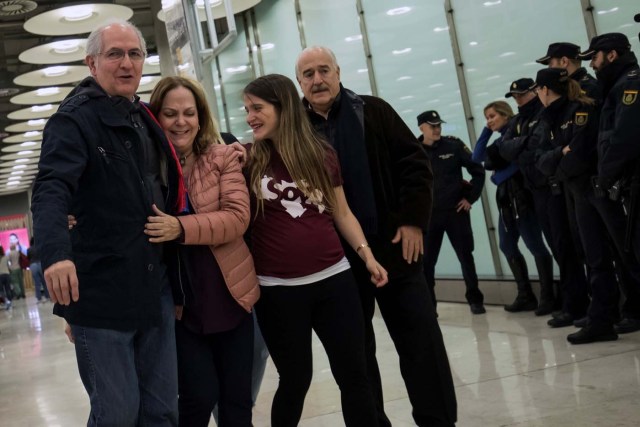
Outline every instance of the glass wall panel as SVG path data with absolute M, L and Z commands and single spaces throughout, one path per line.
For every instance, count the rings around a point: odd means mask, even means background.
M 285 75 L 295 81 L 295 62 L 301 50 L 301 46 L 297 23 L 294 0 L 262 0 L 255 8 L 255 15 L 258 22 L 258 28 L 264 74 L 276 73 Z
M 591 0 L 591 4 L 594 8 L 593 12 L 597 33 L 601 34 L 609 32 L 619 32 L 625 34 L 629 39 L 636 56 L 640 56 L 640 43 L 639 39 L 640 23 L 635 23 L 634 18 L 635 14 L 640 13 L 640 6 L 637 0 Z
M 321 45 L 331 48 L 336 55 L 341 71 L 341 80 L 344 86 L 359 94 L 371 94 L 371 87 L 369 82 L 367 65 L 363 47 L 362 38 L 356 6 L 354 0 L 299 0 L 304 33 L 307 47 L 315 45 Z
M 220 54 L 218 58 L 220 67 L 219 71 L 222 77 L 222 87 L 224 91 L 226 104 L 224 109 L 219 108 L 219 112 L 226 111 L 228 115 L 229 125 L 229 131 L 235 135 L 240 141 L 251 141 L 251 130 L 245 122 L 245 114 L 242 96 L 242 91 L 247 84 L 255 78 L 255 73 L 252 67 L 247 46 L 245 30 L 242 15 L 236 15 L 235 18 L 238 35 L 236 39 L 224 50 Z M 225 123 L 221 117 L 219 121 Z M 215 70 L 213 74 L 218 74 Z
M 403 2 L 401 7 L 383 0 L 362 0 L 365 14 L 378 94 L 393 106 L 416 136 L 421 134 L 417 126 L 416 116 L 425 110 L 436 109 L 445 121 L 442 131 L 443 135 L 453 135 L 459 137 L 470 147 L 455 66 L 445 11 L 444 2 L 426 2 L 419 0 L 408 0 Z M 436 269 L 437 276 L 461 276 L 460 265 L 449 241 L 445 239 Z M 479 201 L 470 212 L 477 248 L 489 248 L 487 229 L 481 205 Z M 477 250 L 475 256 L 478 275 L 495 276 L 491 250 Z M 465 178 L 470 178 L 465 170 Z
M 523 77 L 535 78 L 536 71 L 543 67 L 534 60 L 544 56 L 550 43 L 562 41 L 572 42 L 586 48 L 588 41 L 580 0 L 559 1 L 555 0 L 540 0 L 523 2 L 519 0 L 499 0 L 482 2 L 475 0 L 452 0 L 451 3 L 469 92 L 473 115 L 475 119 L 475 131 L 478 136 L 484 126 L 483 107 L 492 100 L 503 99 L 511 81 Z M 530 270 L 536 270 L 533 258 L 521 241 L 521 249 L 527 258 Z M 494 206 L 495 185 L 488 183 L 487 190 Z M 509 275 L 509 271 L 505 258 L 501 255 L 503 270 Z M 509 98 L 512 107 L 517 111 L 515 103 Z M 498 222 L 494 213 L 494 224 Z

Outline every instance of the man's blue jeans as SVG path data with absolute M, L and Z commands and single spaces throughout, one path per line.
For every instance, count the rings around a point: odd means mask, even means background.
M 75 343 L 76 353 L 80 376 L 90 398 L 91 410 L 87 427 L 172 426 L 178 426 L 178 406 L 177 369 L 174 322 L 174 310 L 171 296 L 168 292 L 163 298 L 163 320 L 160 326 L 143 330 L 121 331 L 71 325 Z

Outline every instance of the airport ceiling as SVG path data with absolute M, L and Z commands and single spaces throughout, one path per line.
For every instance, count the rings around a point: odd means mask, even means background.
M 87 1 L 73 2 L 54 0 L 0 0 L 0 140 L 0 196 L 25 191 L 30 187 L 36 168 L 41 140 L 41 136 L 30 137 L 23 134 L 33 125 L 33 131 L 41 130 L 43 126 L 37 124 L 45 114 L 30 114 L 30 108 L 33 104 L 28 101 L 21 105 L 9 101 L 17 96 L 25 96 L 37 89 L 36 85 L 26 86 L 20 84 L 45 68 L 60 64 L 47 63 L 28 63 L 20 59 L 21 52 L 30 51 L 34 62 L 38 61 L 38 56 L 46 56 L 35 47 L 51 43 L 76 39 L 86 39 L 91 28 L 84 33 L 69 35 L 44 35 L 34 34 L 25 30 L 25 22 L 46 12 L 64 7 L 87 4 Z M 148 51 L 152 54 L 156 51 L 154 24 L 158 21 L 156 15 L 160 7 L 160 0 L 116 0 L 114 1 L 91 1 L 103 8 L 119 8 L 126 7 L 134 11 L 130 20 L 140 28 L 147 42 Z M 66 62 L 77 75 L 78 82 L 88 73 L 82 59 L 76 59 L 72 62 Z M 36 32 L 46 32 L 39 29 L 50 27 L 48 23 L 33 22 Z M 66 82 L 60 86 L 73 86 L 74 82 L 68 82 L 68 77 Z M 23 169 L 15 166 L 20 166 L 16 161 L 22 162 Z M 57 105 L 59 101 L 50 103 Z M 15 181 L 10 186 L 10 180 Z

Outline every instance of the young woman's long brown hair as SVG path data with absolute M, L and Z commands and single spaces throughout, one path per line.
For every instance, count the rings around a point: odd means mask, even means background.
M 268 167 L 272 149 L 277 150 L 296 185 L 312 200 L 319 202 L 317 193 L 318 189 L 324 197 L 322 203 L 330 213 L 336 207 L 336 199 L 333 185 L 325 165 L 328 150 L 332 150 L 328 143 L 316 133 L 309 119 L 293 82 L 285 76 L 277 74 L 269 74 L 254 80 L 245 87 L 243 94 L 248 97 L 255 96 L 273 105 L 278 113 L 277 141 L 265 140 L 255 140 L 248 166 L 250 188 L 257 195 L 259 213 L 263 208 L 263 200 L 261 196 L 261 181 Z
M 219 131 L 216 120 L 213 117 L 207 102 L 204 90 L 199 83 L 193 80 L 179 76 L 169 76 L 161 79 L 155 87 L 151 95 L 150 102 L 150 109 L 155 116 L 158 117 L 164 100 L 168 92 L 179 87 L 183 87 L 191 91 L 195 99 L 199 125 L 199 129 L 196 135 L 193 145 L 193 152 L 197 156 L 205 152 L 207 147 L 212 144 L 224 144 Z

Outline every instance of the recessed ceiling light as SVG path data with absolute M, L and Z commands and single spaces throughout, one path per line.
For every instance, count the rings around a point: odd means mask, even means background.
M 602 15 L 615 12 L 619 10 L 619 8 L 618 7 L 614 7 L 614 8 L 607 10 L 598 11 L 597 14 Z
M 20 184 L 20 181 L 11 181 L 6 184 L 7 187 L 13 186 L 16 186 Z
M 90 6 L 86 5 L 80 5 L 78 6 L 72 6 L 65 8 L 64 13 L 64 19 L 68 21 L 75 22 L 85 20 L 89 18 L 93 15 L 93 10 Z
M 28 166 L 24 165 L 16 165 L 11 168 L 15 170 L 18 169 L 24 169 Z
M 51 96 L 60 93 L 60 89 L 57 87 L 49 87 L 47 88 L 42 88 L 37 90 L 36 93 L 37 96 Z
M 386 12 L 387 15 L 392 16 L 398 15 L 405 14 L 411 11 L 411 7 L 401 7 L 397 8 L 391 9 Z
M 68 40 L 64 41 L 60 41 L 51 43 L 54 52 L 60 54 L 69 54 L 75 52 L 79 50 L 79 42 L 76 40 Z
M 405 100 L 412 99 L 415 97 L 412 95 L 406 95 L 408 96 L 404 96 L 400 97 L 401 100 Z
M 19 175 L 24 174 L 25 171 L 23 170 L 15 170 L 13 171 L 12 171 L 10 175 Z
M 33 154 L 33 151 L 31 150 L 23 150 L 25 151 L 20 151 L 16 154 L 19 156 L 23 156 L 31 154 Z
M 405 49 L 394 50 L 391 52 L 395 55 L 399 55 L 404 54 L 411 52 L 412 48 L 403 48 Z
M 397 81 L 400 81 L 409 80 L 413 78 L 410 76 L 402 76 L 397 78 Z
M 33 146 L 37 145 L 37 143 L 32 141 L 28 141 L 20 144 L 20 147 L 26 147 Z
M 469 45 L 472 46 L 477 46 L 478 44 L 478 42 L 474 41 L 469 42 Z
M 446 58 L 445 59 L 435 60 L 431 62 L 434 65 L 443 64 L 448 62 Z
M 505 52 L 501 54 L 500 53 L 499 57 L 505 57 L 512 56 L 516 54 L 515 52 Z
M 494 76 L 487 77 L 486 80 L 493 80 L 498 79 L 502 76 L 498 75 L 492 75 Z
M 358 69 L 357 72 L 360 73 L 364 73 L 368 72 L 368 68 L 360 68 L 362 69 Z
M 28 126 L 39 126 L 45 124 L 46 120 L 44 119 L 33 119 L 27 121 Z
M 345 41 L 348 42 L 352 42 L 362 40 L 363 36 L 360 34 L 357 35 L 349 36 L 345 38 Z
M 36 106 L 32 106 L 31 109 L 32 112 L 41 112 L 50 110 L 54 107 L 50 104 L 44 104 L 46 105 Z
M 482 4 L 487 7 L 498 5 L 502 3 L 502 1 L 501 0 L 497 0 L 495 1 L 487 1 Z
M 427 87 L 432 88 L 441 87 L 445 85 L 442 83 L 435 83 L 430 85 Z
M 68 73 L 69 71 L 69 67 L 65 66 L 51 66 L 53 67 L 48 67 L 41 70 L 40 70 L 45 77 L 49 78 L 62 76 Z
M 448 25 L 447 27 L 436 27 L 432 30 L 435 32 L 439 32 L 448 31 L 449 29 Z
M 27 138 L 35 136 L 37 136 L 41 135 L 41 132 L 39 131 L 28 131 L 23 134 L 24 137 Z
M 20 158 L 22 159 L 17 159 L 13 162 L 16 163 L 24 163 L 29 162 L 29 159 L 28 159 Z

